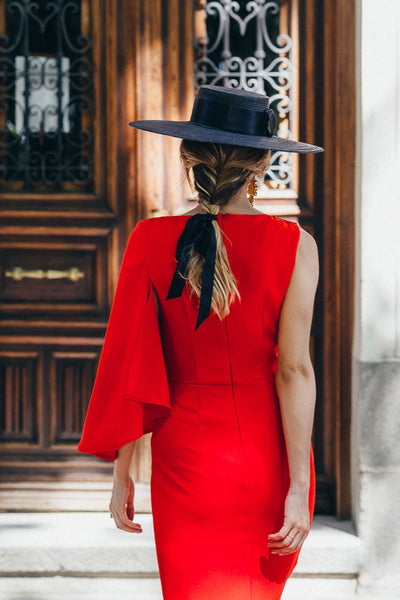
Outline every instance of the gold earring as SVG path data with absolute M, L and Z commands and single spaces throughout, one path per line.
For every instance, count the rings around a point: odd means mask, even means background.
M 257 178 L 258 177 L 254 176 L 253 180 L 249 183 L 247 191 L 248 199 L 251 205 L 255 204 L 254 203 L 254 199 L 257 194 L 258 188 L 258 183 Z

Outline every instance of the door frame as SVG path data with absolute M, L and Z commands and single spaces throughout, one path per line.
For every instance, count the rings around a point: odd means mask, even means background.
M 330 409 L 325 416 L 327 422 L 333 424 L 330 443 L 335 447 L 334 462 L 331 466 L 336 484 L 336 515 L 338 519 L 351 518 L 351 443 L 352 352 L 354 329 L 355 266 L 355 214 L 356 98 L 357 89 L 356 68 L 356 0 L 338 0 L 334 2 L 324 0 L 323 5 L 323 87 L 324 168 L 323 185 L 323 224 L 324 246 L 323 264 L 325 279 L 331 283 L 324 286 L 324 327 L 326 334 L 324 349 L 324 366 L 332 365 L 324 373 L 324 396 Z

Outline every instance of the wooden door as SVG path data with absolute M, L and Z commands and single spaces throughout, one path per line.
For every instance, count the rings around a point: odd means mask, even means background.
M 321 78 L 323 34 L 320 28 L 323 19 L 322 2 L 286 1 L 262 2 L 255 4 L 239 3 L 237 8 L 220 2 L 218 10 L 215 3 L 197 2 L 195 72 L 198 84 L 207 83 L 232 86 L 267 93 L 279 123 L 279 135 L 324 146 L 323 115 L 323 104 L 318 94 L 318 82 Z M 323 235 L 323 173 L 324 155 L 302 156 L 274 151 L 266 180 L 260 183 L 256 204 L 257 208 L 269 214 L 297 222 L 317 239 L 322 263 L 325 243 Z M 335 450 L 331 443 L 333 431 L 332 424 L 325 419 L 330 401 L 324 391 L 324 343 L 329 344 L 324 325 L 324 288 L 328 283 L 322 266 L 311 334 L 311 353 L 317 380 L 317 398 L 313 442 L 317 480 L 316 513 L 332 514 L 335 509 L 335 477 L 332 468 Z
M 118 165 L 115 153 L 117 135 L 107 127 L 107 114 L 112 121 L 117 111 L 105 93 L 105 80 L 113 84 L 113 70 L 107 66 L 106 39 L 106 4 L 95 0 L 70 1 L 66 3 L 0 1 L 0 131 L 0 229 L 1 301 L 0 374 L 1 421 L 0 428 L 2 506 L 17 508 L 52 508 L 51 490 L 69 489 L 68 480 L 88 478 L 100 479 L 109 474 L 109 465 L 96 465 L 88 471 L 88 461 L 79 459 L 75 451 L 97 364 L 125 235 L 119 189 L 110 180 L 118 180 Z
M 0 409 L 0 509 L 106 509 L 113 464 L 76 452 L 99 358 L 122 256 L 129 233 L 138 219 L 161 213 L 165 198 L 175 182 L 165 186 L 169 140 L 162 147 L 145 140 L 141 152 L 137 151 L 135 134 L 127 123 L 141 113 L 144 118 L 163 110 L 166 118 L 179 118 L 186 110 L 184 80 L 177 74 L 186 69 L 188 87 L 192 59 L 183 59 L 180 44 L 190 47 L 185 31 L 192 39 L 192 9 L 178 11 L 178 4 L 135 2 L 124 0 L 71 0 L 59 3 L 0 0 Z M 137 509 L 149 510 L 149 435 L 140 441 L 135 458 L 135 477 L 140 481 Z M 162 39 L 172 46 L 167 66 L 163 65 Z M 168 86 L 168 100 L 163 94 L 162 71 Z
M 216 61 L 218 49 L 210 57 L 201 37 L 206 29 L 220 31 L 207 12 L 207 3 L 199 0 L 72 0 L 64 5 L 0 0 L 0 93 L 0 382 L 1 508 L 12 505 L 16 509 L 106 509 L 113 465 L 76 451 L 100 352 L 123 250 L 129 234 L 138 219 L 182 212 L 195 205 L 183 181 L 178 159 L 179 140 L 137 132 L 128 127 L 129 120 L 145 118 L 188 119 L 197 85 L 207 73 L 206 60 Z M 317 473 L 317 512 L 349 514 L 349 407 L 352 300 L 352 163 L 339 161 L 344 142 L 335 132 L 344 127 L 339 98 L 350 102 L 354 87 L 351 32 L 354 25 L 353 3 L 341 0 L 334 6 L 318 0 L 269 3 L 272 32 L 290 36 L 291 50 L 285 37 L 257 57 L 267 66 L 277 58 L 284 70 L 285 56 L 293 63 L 290 115 L 283 100 L 277 110 L 283 127 L 288 124 L 295 137 L 326 146 L 325 156 L 296 158 L 289 164 L 290 182 L 284 180 L 288 171 L 287 157 L 276 157 L 256 207 L 285 218 L 296 219 L 316 237 L 319 246 L 322 271 L 313 326 L 312 353 L 317 374 L 318 396 L 314 437 Z M 133 474 L 137 483 L 136 510 L 150 510 L 148 481 L 150 477 L 150 433 L 139 440 Z M 237 38 L 243 29 L 247 3 L 240 3 L 242 12 L 236 15 Z M 334 36 L 339 29 L 349 33 L 340 42 L 348 50 L 346 63 Z M 343 223 L 343 204 L 339 191 L 341 180 L 348 183 L 345 193 L 348 221 Z M 247 19 L 253 30 L 239 59 L 255 39 L 256 29 Z M 336 82 L 345 78 L 347 86 L 337 94 Z M 354 136 L 350 127 L 346 149 L 348 156 Z M 350 126 L 355 123 L 350 105 Z

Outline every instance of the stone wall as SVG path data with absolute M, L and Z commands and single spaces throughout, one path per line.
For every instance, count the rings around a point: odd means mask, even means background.
M 363 543 L 364 553 L 359 591 L 367 591 L 378 598 L 386 596 L 400 597 L 400 443 L 400 4 L 399 0 L 359 0 L 357 41 L 358 51 L 358 107 L 357 198 L 356 217 L 357 227 L 356 316 L 353 354 L 354 366 L 352 421 L 352 487 L 353 513 L 358 533 Z

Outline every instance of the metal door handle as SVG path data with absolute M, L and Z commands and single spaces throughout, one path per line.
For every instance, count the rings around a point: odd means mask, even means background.
M 5 272 L 6 277 L 19 281 L 25 278 L 34 279 L 48 279 L 52 280 L 57 279 L 68 279 L 71 281 L 77 281 L 85 276 L 84 272 L 74 266 L 69 269 L 64 271 L 51 269 L 45 270 L 41 269 L 31 270 L 25 270 L 24 268 L 16 266 L 10 271 Z

